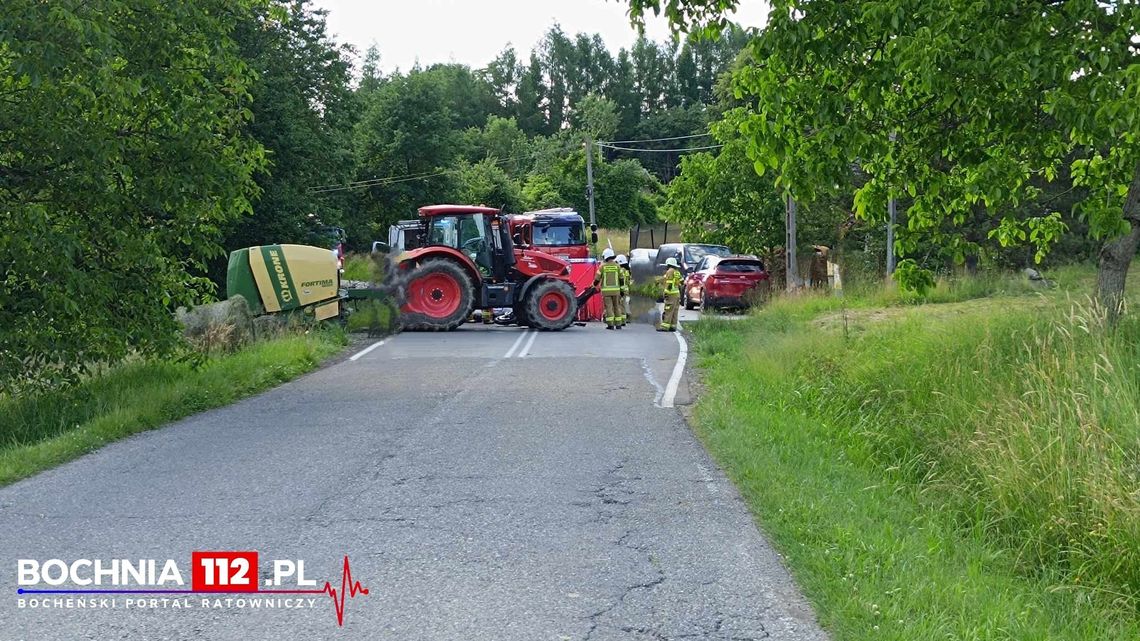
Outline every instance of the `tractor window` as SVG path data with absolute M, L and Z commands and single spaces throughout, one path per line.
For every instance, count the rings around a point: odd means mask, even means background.
M 461 215 L 459 216 L 437 216 L 431 218 L 429 232 L 431 244 L 448 246 L 457 249 L 472 259 L 475 263 L 489 272 L 492 268 L 491 253 L 487 242 L 484 215 Z
M 433 245 L 441 245 L 456 248 L 458 247 L 457 226 L 457 221 L 455 217 L 445 217 L 441 216 L 431 218 L 428 234 L 429 243 Z

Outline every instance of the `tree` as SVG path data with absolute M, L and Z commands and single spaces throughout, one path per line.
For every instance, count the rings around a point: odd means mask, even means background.
M 615 64 L 612 80 L 607 85 L 605 94 L 615 105 L 619 116 L 618 137 L 622 139 L 628 139 L 632 137 L 641 117 L 640 100 L 636 90 L 633 63 L 628 51 L 623 48 L 619 52 Z
M 453 118 L 453 125 L 458 128 L 479 127 L 485 123 L 489 115 L 499 113 L 501 109 L 493 88 L 488 81 L 465 65 L 455 64 L 438 64 L 430 67 L 421 73 L 437 78 L 443 93 L 442 99 L 448 106 Z
M 377 45 L 374 41 L 366 51 L 361 70 L 361 78 L 359 89 L 362 94 L 367 94 L 376 90 L 384 82 L 384 77 L 380 67 L 381 56 Z
M 619 124 L 619 118 L 615 104 L 610 100 L 596 94 L 590 94 L 581 101 L 572 116 L 571 123 L 575 131 L 585 134 L 596 140 L 601 139 L 611 139 L 616 132 Z
M 531 52 L 527 67 L 522 72 L 516 89 L 517 115 L 518 124 L 523 131 L 530 135 L 536 135 L 547 130 L 547 122 L 543 106 L 546 99 L 547 91 L 544 81 L 541 62 L 536 53 Z
M 354 232 L 349 237 L 367 239 L 380 234 L 391 222 L 406 217 L 426 203 L 443 202 L 454 188 L 452 179 L 445 173 L 457 156 L 455 118 L 447 99 L 447 79 L 444 74 L 413 71 L 408 76 L 392 76 L 372 97 L 355 130 L 356 156 L 358 180 L 373 181 L 358 192 L 360 201 L 359 210 L 350 222 Z
M 736 92 L 752 101 L 757 115 L 742 127 L 753 140 L 752 153 L 760 168 L 776 169 L 780 187 L 805 196 L 826 190 L 857 161 L 869 180 L 855 191 L 855 211 L 866 219 L 880 219 L 890 196 L 909 195 L 908 225 L 899 236 L 897 247 L 904 256 L 928 239 L 960 256 L 970 249 L 959 228 L 979 206 L 996 222 L 990 236 L 1002 244 L 1029 242 L 1035 246 L 1038 260 L 1065 231 L 1059 211 L 1041 199 L 1042 183 L 1053 183 L 1066 167 L 1086 195 L 1074 205 L 1093 237 L 1105 240 L 1099 253 L 1098 298 L 1115 316 L 1122 302 L 1126 274 L 1140 241 L 1140 46 L 1134 36 L 1140 29 L 1140 8 L 1134 3 L 1109 3 L 1096 0 L 972 2 L 965 0 L 899 0 L 839 3 L 818 0 L 774 1 L 767 28 L 752 42 L 753 60 L 736 74 Z M 736 3 L 729 0 L 668 1 L 686 22 Z M 927 280 L 911 260 L 900 264 L 903 283 Z M 1006 213 L 1036 201 L 1039 215 L 1022 220 Z M 660 6 L 656 0 L 633 0 L 642 9 Z
M 560 130 L 566 121 L 566 116 L 569 84 L 575 81 L 574 76 L 578 71 L 573 59 L 574 45 L 556 23 L 547 33 L 541 44 L 541 58 L 547 74 L 547 134 L 554 133 Z
M 753 162 L 748 155 L 748 142 L 738 133 L 739 121 L 747 115 L 739 110 L 713 128 L 724 147 L 717 153 L 703 152 L 687 155 L 681 159 L 681 174 L 666 187 L 665 218 L 682 226 L 684 236 L 697 241 L 724 244 L 741 253 L 767 254 L 772 248 L 784 245 L 784 208 L 782 199 L 776 191 L 771 175 L 761 176 L 754 171 Z
M 250 4 L 228 0 L 175 3 L 153 0 L 55 1 L 7 0 L 0 12 L 0 140 L 0 319 L 0 388 L 73 379 L 85 370 L 120 361 L 129 354 L 169 354 L 179 342 L 173 308 L 198 302 L 212 291 L 212 284 L 201 276 L 207 260 L 220 254 L 221 226 L 248 211 L 257 189 L 252 177 L 264 164 L 263 150 L 247 133 L 253 71 L 241 60 L 231 35 Z
M 492 160 L 510 176 L 518 177 L 525 173 L 532 165 L 532 149 L 526 135 L 518 126 L 514 118 L 504 118 L 492 115 L 488 117 L 486 125 L 480 130 L 472 129 L 473 147 L 465 156 L 473 162 Z
M 621 228 L 637 223 L 652 223 L 657 221 L 656 199 L 661 191 L 660 183 L 635 160 L 620 160 L 616 162 L 605 162 L 595 157 L 594 168 L 595 200 L 597 223 L 603 227 Z M 524 192 L 531 204 L 541 196 L 545 197 L 551 194 L 546 188 L 547 182 L 559 196 L 556 201 L 546 198 L 547 206 L 570 206 L 581 212 L 587 212 L 585 153 L 580 146 L 569 154 L 563 153 L 561 158 L 544 174 L 545 183 L 537 178 L 528 181 Z
M 494 207 L 500 207 L 507 211 L 517 212 L 521 210 L 523 199 L 520 185 L 515 181 L 492 159 L 487 159 L 472 165 L 462 164 L 457 173 L 457 188 L 454 199 L 458 203 L 481 204 Z
M 517 101 L 515 93 L 522 71 L 516 52 L 513 47 L 508 46 L 484 69 L 480 71 L 481 78 L 490 85 L 492 91 L 499 103 L 504 114 L 514 113 L 517 108 Z
M 312 238 L 314 223 L 339 224 L 346 206 L 344 193 L 313 193 L 312 187 L 349 182 L 355 166 L 350 150 L 350 136 L 356 108 L 350 87 L 349 50 L 330 41 L 326 30 L 325 11 L 312 9 L 307 0 L 277 4 L 284 19 L 276 22 L 268 17 L 272 5 L 258 5 L 253 13 L 242 20 L 235 34 L 242 56 L 257 72 L 257 80 L 251 85 L 253 117 L 246 132 L 266 148 L 270 165 L 256 177 L 262 195 L 254 204 L 252 215 L 234 221 L 227 230 L 225 245 L 228 249 L 282 242 L 328 242 Z M 219 275 L 225 264 L 217 260 Z

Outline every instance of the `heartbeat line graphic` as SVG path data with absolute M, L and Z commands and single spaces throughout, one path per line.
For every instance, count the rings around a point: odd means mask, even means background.
M 254 595 L 259 594 L 275 595 L 290 594 L 303 594 L 326 595 L 332 600 L 338 625 L 343 627 L 346 609 L 346 599 L 369 594 L 369 589 L 363 586 L 361 582 L 352 579 L 349 557 L 345 554 L 342 571 L 341 584 L 339 589 L 333 586 L 331 581 L 326 581 L 323 588 L 310 590 L 289 589 L 244 591 L 190 590 L 133 589 L 34 589 L 18 588 L 17 594 L 201 594 L 211 596 L 226 594 Z
M 358 581 L 353 581 L 349 563 L 349 557 L 345 555 L 344 560 L 340 593 L 327 580 L 321 593 L 328 595 L 333 601 L 335 611 L 339 626 L 343 626 L 345 613 L 345 598 L 353 598 L 358 594 L 369 595 L 369 590 Z

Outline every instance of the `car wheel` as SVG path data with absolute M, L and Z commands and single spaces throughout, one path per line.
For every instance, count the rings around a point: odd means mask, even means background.
M 701 313 L 704 313 L 712 311 L 705 298 L 703 287 L 699 292 L 700 296 L 698 302 L 699 309 Z
M 689 297 L 689 289 L 687 286 L 683 288 L 681 302 L 685 310 L 690 310 L 694 309 L 694 305 Z

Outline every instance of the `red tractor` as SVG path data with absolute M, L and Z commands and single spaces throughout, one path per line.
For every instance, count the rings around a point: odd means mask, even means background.
M 401 308 L 401 324 L 407 329 L 430 330 L 452 330 L 467 320 L 473 309 L 509 308 L 507 317 L 520 325 L 546 330 L 563 330 L 574 322 L 579 303 L 570 281 L 571 269 L 569 262 L 548 254 L 514 246 L 507 221 L 498 209 L 480 206 L 435 205 L 419 208 L 421 246 L 399 255 L 399 267 L 406 273 L 404 302 Z

